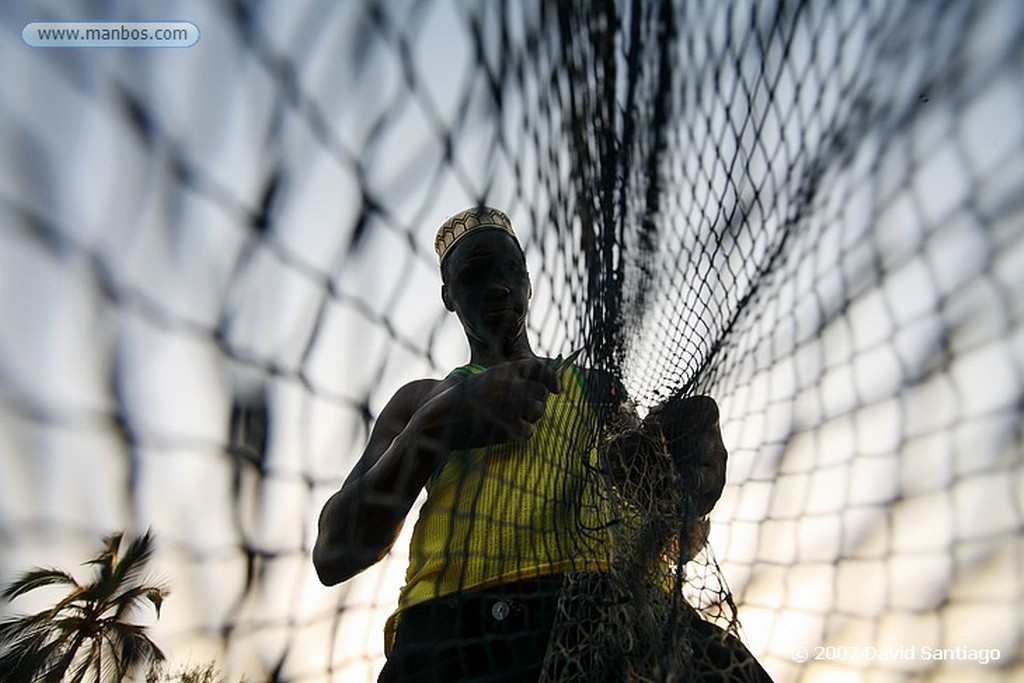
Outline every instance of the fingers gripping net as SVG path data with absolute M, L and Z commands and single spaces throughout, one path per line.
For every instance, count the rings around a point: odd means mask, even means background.
M 438 303 L 432 232 L 447 215 L 479 201 L 508 210 L 523 244 L 534 285 L 529 328 L 537 350 L 553 357 L 584 346 L 582 364 L 620 378 L 642 417 L 675 396 L 713 395 L 730 457 L 726 490 L 709 516 L 700 515 L 698 472 L 672 464 L 665 442 L 638 430 L 621 398 L 598 401 L 598 420 L 573 427 L 575 450 L 596 454 L 582 476 L 560 474 L 552 490 L 594 493 L 567 518 L 587 528 L 574 542 L 602 541 L 608 572 L 570 572 L 560 589 L 541 677 L 561 681 L 606 673 L 640 680 L 687 679 L 701 660 L 728 674 L 746 671 L 735 649 L 698 650 L 738 635 L 776 679 L 1015 680 L 1022 670 L 1022 340 L 1024 140 L 1023 11 L 1017 2 L 434 2 L 181 3 L 153 18 L 143 3 L 16 3 L 0 10 L 0 65 L 1 230 L 0 582 L 34 564 L 76 565 L 109 530 L 154 527 L 160 546 L 155 563 L 174 588 L 154 635 L 168 653 L 214 651 L 232 676 L 289 681 L 370 680 L 383 664 L 381 634 L 409 561 L 406 536 L 378 566 L 330 592 L 317 584 L 309 560 L 318 508 L 345 478 L 387 399 L 409 379 L 441 376 L 466 359 L 460 328 Z M 16 38 L 26 23 L 49 19 L 166 19 L 169 12 L 201 27 L 202 41 L 189 51 L 50 50 L 27 47 Z
M 710 663 L 709 647 L 726 649 L 727 633 L 738 633 L 735 607 L 707 542 L 708 525 L 694 493 L 701 488 L 699 468 L 676 466 L 664 435 L 647 435 L 635 425 L 617 423 L 616 445 L 606 456 L 601 472 L 605 504 L 610 511 L 609 571 L 601 574 L 570 575 L 563 586 L 542 680 L 689 680 L 708 676 L 709 669 L 726 680 L 752 674 L 746 657 Z M 682 418 L 693 433 L 711 426 L 717 432 L 717 416 L 690 409 Z M 727 630 L 710 632 L 695 609 L 708 621 L 720 623 Z M 691 432 L 687 452 L 699 451 L 702 442 Z

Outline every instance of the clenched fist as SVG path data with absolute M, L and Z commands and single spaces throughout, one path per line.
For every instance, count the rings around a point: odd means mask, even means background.
M 712 398 L 705 396 L 695 396 L 684 398 L 674 398 L 653 410 L 645 421 L 645 426 L 660 428 L 673 462 L 693 496 L 695 515 L 702 516 L 708 514 L 721 496 L 725 483 L 727 452 L 722 440 L 719 424 L 719 412 L 717 404 Z

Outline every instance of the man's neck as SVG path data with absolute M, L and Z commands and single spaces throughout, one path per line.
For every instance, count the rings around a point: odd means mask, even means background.
M 490 367 L 505 362 L 536 357 L 525 334 L 506 344 L 496 343 L 491 344 L 475 343 L 470 339 L 471 354 L 470 362 L 484 367 Z

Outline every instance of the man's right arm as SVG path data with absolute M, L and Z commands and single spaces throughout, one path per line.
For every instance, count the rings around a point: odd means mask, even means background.
M 422 380 L 405 385 L 400 389 L 380 414 L 364 452 L 341 488 L 325 504 L 320 514 L 317 539 L 313 551 L 313 561 L 320 580 L 327 586 L 345 581 L 380 560 L 392 547 L 411 507 L 434 470 L 449 451 L 444 442 L 444 429 L 452 403 L 439 399 L 450 382 Z
M 343 582 L 381 559 L 392 547 L 410 509 L 434 471 L 452 452 L 530 437 L 534 423 L 543 416 L 548 393 L 560 391 L 560 381 L 545 361 L 536 358 L 503 363 L 471 378 L 452 376 L 443 381 L 421 380 L 404 386 L 382 411 L 360 460 L 339 491 L 329 498 L 320 515 L 317 539 L 312 556 L 320 580 L 328 586 Z

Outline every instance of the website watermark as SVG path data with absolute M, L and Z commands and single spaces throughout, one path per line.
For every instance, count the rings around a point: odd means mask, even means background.
M 792 652 L 792 659 L 797 663 L 816 662 L 849 662 L 898 661 L 919 661 L 972 662 L 982 665 L 1000 661 L 1003 653 L 997 648 L 979 648 L 960 645 L 948 647 L 940 647 L 909 645 L 886 647 L 867 645 L 829 645 L 831 646 L 799 647 Z
M 39 48 L 100 48 L 104 47 L 187 48 L 199 42 L 200 32 L 196 25 L 187 21 L 81 21 L 71 22 L 49 21 L 38 21 L 27 24 L 22 31 L 22 39 L 29 46 Z

